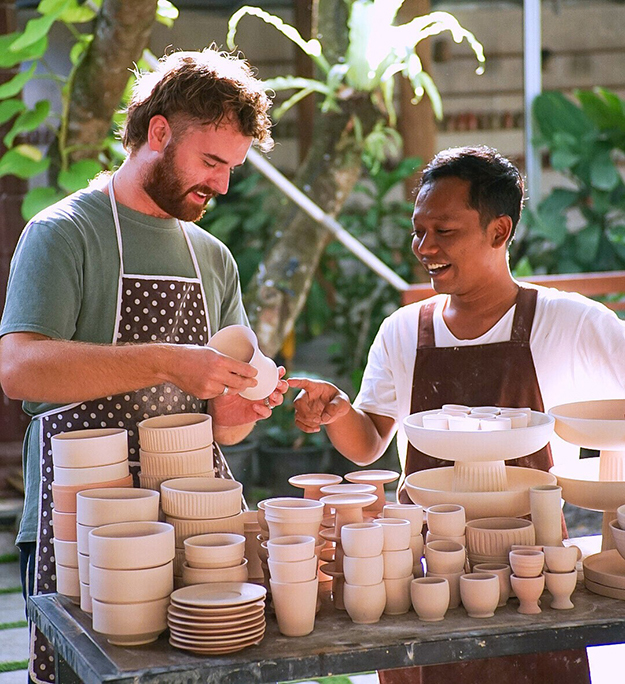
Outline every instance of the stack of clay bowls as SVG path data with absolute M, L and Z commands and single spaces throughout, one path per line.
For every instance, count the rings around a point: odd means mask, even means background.
M 428 507 L 426 512 L 428 529 L 425 547 L 426 576 L 444 578 L 448 580 L 450 593 L 449 608 L 457 608 L 460 604 L 460 576 L 465 573 L 466 555 L 466 538 L 465 534 L 466 520 L 465 510 L 462 506 L 454 504 L 441 504 Z M 429 551 L 428 546 L 435 542 L 443 542 L 443 545 L 437 544 Z M 433 565 L 428 560 L 429 555 L 434 558 Z M 448 562 L 453 555 L 454 562 Z
M 189 586 L 174 591 L 171 595 L 171 602 L 167 614 L 167 619 L 170 632 L 170 644 L 177 648 L 202 655 L 216 655 L 232 653 L 261 642 L 265 632 L 265 604 L 266 588 L 252 583 L 209 583 Z
M 383 508 L 381 517 L 388 518 L 407 519 L 410 523 L 411 532 L 410 547 L 413 553 L 413 576 L 418 577 L 423 576 L 422 558 L 424 549 L 423 528 L 424 511 L 420 505 L 395 503 L 388 503 Z
M 547 589 L 553 597 L 550 608 L 561 610 L 572 609 L 574 605 L 570 598 L 576 587 L 578 577 L 576 567 L 578 556 L 582 554 L 577 546 L 543 546 L 546 569 L 543 572 Z
M 139 452 L 141 468 L 139 477 L 141 487 L 158 490 L 162 482 L 170 479 L 182 477 L 214 477 L 212 444 L 213 438 L 211 416 L 206 414 L 182 413 L 156 416 L 142 421 L 137 424 L 140 446 Z
M 385 614 L 396 615 L 406 613 L 410 609 L 411 603 L 410 586 L 414 576 L 412 572 L 414 560 L 412 551 L 410 547 L 411 533 L 411 526 L 409 520 L 393 518 L 381 518 L 377 521 L 383 528 L 383 574 L 386 596 Z
M 248 561 L 244 558 L 245 546 L 245 536 L 231 533 L 210 533 L 191 537 L 184 540 L 185 561 L 182 570 L 182 579 L 185 586 L 196 584 L 216 582 L 246 582 L 248 578 Z
M 190 537 L 210 533 L 232 533 L 242 535 L 244 528 L 241 508 L 242 494 L 242 485 L 237 481 L 211 477 L 193 477 L 168 480 L 161 484 L 161 506 L 167 522 L 173 525 L 175 532 L 176 555 L 174 570 L 176 586 L 183 586 L 182 573 L 185 557 L 184 540 Z
M 123 522 L 146 521 L 157 521 L 159 513 L 159 493 L 154 491 L 129 488 L 104 488 L 81 491 L 77 495 L 77 545 L 80 586 L 81 608 L 91 614 L 89 535 L 90 531 L 104 525 Z
M 544 561 L 544 553 L 541 547 L 516 547 L 510 551 L 509 558 L 510 565 L 513 573 L 510 578 L 512 589 L 520 602 L 518 612 L 524 614 L 537 614 L 542 611 L 538 604 L 545 585 L 545 577 L 543 573 Z
M 346 524 L 341 529 L 341 545 L 343 552 L 343 574 L 344 578 L 343 595 L 344 606 L 353 622 L 361 624 L 369 624 L 378 622 L 386 606 L 386 592 L 384 578 L 384 558 L 382 554 L 384 546 L 384 530 L 381 524 L 376 522 Z
M 110 643 L 126 646 L 144 644 L 155 640 L 167 626 L 167 609 L 173 585 L 174 531 L 171 525 L 161 522 L 142 521 L 117 523 L 96 528 L 89 533 L 90 573 L 90 589 L 92 601 L 94 631 L 104 634 Z
M 129 473 L 127 435 L 126 430 L 112 428 L 79 430 L 52 436 L 53 473 L 52 494 L 54 509 L 52 513 L 57 582 L 57 591 L 78 603 L 80 599 L 80 584 L 79 580 L 76 517 L 76 496 L 78 492 L 88 489 L 107 487 L 132 487 L 132 477 Z
M 242 512 L 245 542 L 245 551 L 244 555 L 248 562 L 248 582 L 257 583 L 263 584 L 264 578 L 259 552 L 260 543 L 259 536 L 262 532 L 258 519 L 258 510 L 250 510 Z
M 318 560 L 315 554 L 315 537 L 308 535 L 292 535 L 272 538 L 267 541 L 268 565 L 273 604 L 280 632 L 286 636 L 304 636 L 313 631 L 317 606 L 318 588 L 317 565 Z

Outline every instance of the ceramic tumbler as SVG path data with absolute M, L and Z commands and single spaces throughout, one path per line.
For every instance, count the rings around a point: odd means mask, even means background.
M 562 487 L 555 485 L 540 485 L 529 488 L 531 518 L 535 528 L 535 540 L 537 545 L 560 546 L 562 542 L 562 531 L 561 520 L 562 516 L 561 497 Z
M 462 506 L 454 504 L 437 504 L 427 508 L 427 517 L 428 531 L 434 535 L 438 535 L 446 537 L 457 537 L 465 534 L 466 519 L 465 510 Z
M 413 579 L 410 586 L 411 592 L 411 599 L 412 605 L 420 620 L 428 622 L 439 621 L 443 619 L 446 612 L 449 607 L 450 597 L 449 581 L 445 578 L 427 577 Z
M 304 636 L 313 631 L 314 627 L 317 604 L 318 590 L 318 580 L 316 579 L 307 582 L 287 583 L 270 580 L 272 598 L 279 630 L 284 636 Z
M 500 596 L 500 589 L 499 578 L 495 575 L 487 573 L 471 573 L 461 575 L 460 580 L 460 590 L 461 600 L 469 616 L 475 618 L 485 618 L 492 617 L 498 605 Z
M 510 578 L 511 574 L 511 569 L 508 564 L 496 563 L 484 563 L 473 566 L 473 572 L 483 572 L 489 574 L 493 574 L 498 577 L 500 586 L 500 595 L 498 605 L 498 607 L 505 606 L 510 596 L 511 590 Z
M 378 622 L 384 610 L 386 603 L 386 591 L 384 581 L 374 585 L 368 585 L 364 586 L 345 583 L 343 587 L 343 599 L 345 609 L 354 623 L 361 624 L 370 624 Z

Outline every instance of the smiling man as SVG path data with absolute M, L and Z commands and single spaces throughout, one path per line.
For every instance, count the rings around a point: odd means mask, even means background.
M 398 493 L 399 501 L 411 503 L 402 483 L 407 473 L 450 464 L 422 453 L 408 444 L 402 420 L 411 413 L 440 408 L 443 404 L 490 405 L 531 408 L 540 412 L 565 402 L 625 396 L 625 327 L 612 311 L 581 296 L 541 287 L 522 285 L 511 276 L 507 251 L 520 217 L 524 190 L 521 175 L 513 164 L 489 147 L 469 147 L 442 151 L 424 170 L 418 186 L 413 218 L 412 251 L 428 273 L 437 295 L 429 300 L 401 308 L 384 321 L 371 348 L 360 391 L 352 407 L 346 394 L 330 383 L 291 377 L 289 385 L 303 389 L 296 401 L 296 424 L 306 432 L 317 432 L 323 424 L 336 449 L 358 465 L 369 465 L 384 453 L 396 431 L 399 455 L 404 471 Z M 507 681 L 526 684 L 566 681 L 570 684 L 589 681 L 584 651 L 538 657 L 531 664 L 527 658 L 504 658 L 445 666 L 380 672 L 382 683 L 419 682 L 434 684 L 452 681 Z M 553 463 L 549 446 L 536 453 L 507 463 L 548 470 Z M 574 447 L 562 444 L 559 459 L 578 457 Z
M 33 418 L 25 439 L 24 460 L 26 499 L 19 535 L 25 592 L 49 593 L 55 589 L 51 517 L 52 437 L 57 433 L 86 428 L 114 427 L 128 430 L 131 473 L 136 477 L 139 466 L 138 421 L 154 415 L 185 412 L 212 413 L 214 440 L 225 444 L 239 441 L 280 402 L 287 385 L 283 380 L 265 403 L 243 400 L 237 393 L 256 384 L 256 369 L 205 346 L 213 333 L 230 324 L 247 324 L 235 260 L 223 244 L 191 222 L 202 216 L 210 199 L 227 192 L 231 171 L 243 163 L 252 143 L 264 150 L 272 148 L 268 97 L 244 60 L 209 48 L 202 52 L 176 52 L 161 60 L 156 70 L 137 77 L 122 137 L 128 156 L 116 174 L 99 176 L 89 188 L 76 193 L 37 215 L 25 228 L 12 261 L 6 304 L 0 328 L 0 378 L 6 395 L 24 400 L 24 410 Z M 30 672 L 36 680 L 49 681 L 53 667 L 38 633 Z M 229 471 L 217 448 L 215 459 L 219 476 L 229 477 Z

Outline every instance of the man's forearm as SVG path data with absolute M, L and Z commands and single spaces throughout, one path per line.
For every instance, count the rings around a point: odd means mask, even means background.
M 390 439 L 387 428 L 395 423 L 390 419 L 386 419 L 381 427 L 383 434 L 380 434 L 380 428 L 369 414 L 352 407 L 346 414 L 330 424 L 326 425 L 326 431 L 334 447 L 344 456 L 356 464 L 362 466 L 370 465 L 384 453 Z M 390 422 L 388 427 L 386 421 Z

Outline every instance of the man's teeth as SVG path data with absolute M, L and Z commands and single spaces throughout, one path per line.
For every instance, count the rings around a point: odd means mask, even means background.
M 427 269 L 430 271 L 437 271 L 448 266 L 450 264 L 446 264 L 445 263 L 441 264 L 428 264 Z

